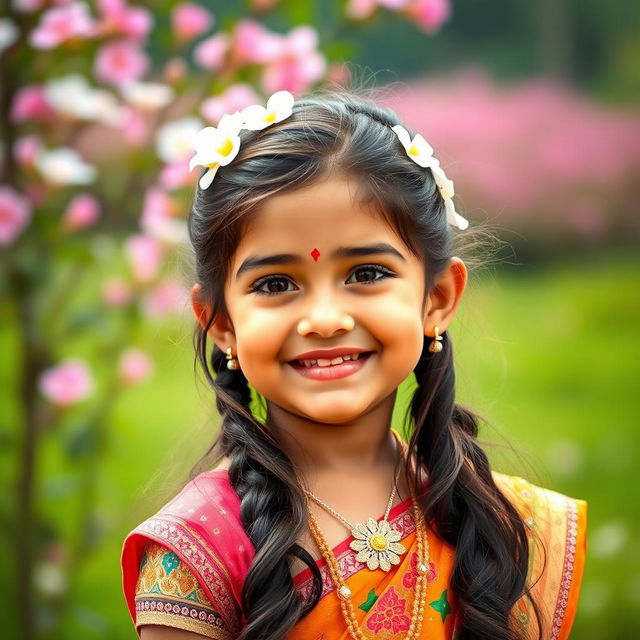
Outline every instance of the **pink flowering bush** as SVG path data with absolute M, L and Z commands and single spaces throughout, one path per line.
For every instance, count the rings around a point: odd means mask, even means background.
M 448 175 L 454 180 L 459 203 L 468 207 L 469 219 L 487 219 L 493 224 L 521 230 L 531 238 L 566 238 L 611 235 L 625 229 L 636 234 L 639 229 L 634 217 L 627 214 L 635 209 L 637 177 L 640 172 L 640 122 L 635 114 L 598 106 L 565 87 L 548 80 L 532 80 L 500 89 L 483 73 L 473 70 L 451 78 L 406 84 L 385 100 L 412 127 L 431 143 Z

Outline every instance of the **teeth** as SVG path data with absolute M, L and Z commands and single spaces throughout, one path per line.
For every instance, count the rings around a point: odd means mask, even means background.
M 306 368 L 309 368 L 315 366 L 326 367 L 334 365 L 338 365 L 346 361 L 355 361 L 359 359 L 360 355 L 358 352 L 353 354 L 335 357 L 334 359 L 303 360 L 299 360 L 298 363 Z

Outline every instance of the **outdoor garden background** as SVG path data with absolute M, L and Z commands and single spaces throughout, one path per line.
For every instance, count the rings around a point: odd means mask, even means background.
M 197 171 L 189 173 L 190 138 L 201 127 L 283 88 L 299 95 L 325 85 L 380 86 L 380 97 L 430 141 L 456 188 L 458 209 L 474 226 L 489 225 L 498 239 L 483 253 L 490 266 L 473 270 L 462 308 L 450 331 L 457 352 L 458 398 L 488 418 L 482 437 L 498 443 L 490 453 L 497 467 L 589 502 L 588 560 L 573 639 L 635 639 L 640 623 L 640 531 L 637 507 L 639 322 L 640 148 L 640 5 L 634 0 L 603 4 L 592 0 L 385 0 L 154 2 L 39 0 L 5 0 L 0 25 L 0 481 L 0 636 L 24 640 L 134 637 L 120 589 L 119 551 L 125 534 L 175 492 L 214 436 L 217 421 L 211 392 L 194 378 L 186 220 Z

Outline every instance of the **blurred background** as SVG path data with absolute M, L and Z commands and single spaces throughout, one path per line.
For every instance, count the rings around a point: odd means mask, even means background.
M 378 87 L 380 99 L 429 140 L 448 175 L 455 181 L 457 209 L 475 226 L 488 225 L 496 234 L 486 267 L 473 270 L 462 307 L 450 331 L 456 351 L 459 399 L 487 417 L 482 432 L 497 468 L 589 502 L 588 561 L 572 639 L 636 639 L 640 621 L 640 530 L 637 506 L 639 321 L 640 151 L 640 5 L 634 0 L 603 4 L 594 0 L 377 0 L 176 2 L 6 0 L 0 22 L 0 266 L 0 615 L 4 638 L 85 640 L 134 637 L 120 588 L 119 553 L 124 535 L 176 492 L 214 436 L 217 422 L 212 394 L 193 372 L 191 282 L 185 222 L 196 176 L 188 172 L 191 139 L 200 128 L 284 88 L 298 96 L 325 85 Z

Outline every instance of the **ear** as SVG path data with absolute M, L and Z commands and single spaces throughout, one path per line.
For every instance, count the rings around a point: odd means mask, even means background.
M 467 282 L 467 269 L 461 259 L 452 256 L 447 266 L 438 277 L 432 289 L 427 298 L 424 317 L 424 334 L 431 337 L 435 336 L 434 327 L 438 326 L 440 335 L 446 331 L 456 312 Z
M 229 318 L 225 313 L 219 312 L 208 330 L 207 334 L 220 349 L 225 352 L 230 345 L 235 353 L 236 350 L 236 343 L 234 330 Z M 203 329 L 206 327 L 212 312 L 211 306 L 201 300 L 201 285 L 197 283 L 193 285 L 191 293 L 191 303 L 194 314 Z

